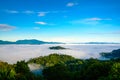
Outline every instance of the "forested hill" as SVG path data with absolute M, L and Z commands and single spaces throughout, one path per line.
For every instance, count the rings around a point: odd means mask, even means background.
M 34 39 L 29 39 L 31 40 L 24 39 L 26 40 L 18 40 L 14 42 L 8 41 L 6 41 L 0 40 L 0 44 L 62 44 L 59 42 L 47 42 Z
M 114 50 L 111 52 L 104 52 L 100 53 L 103 57 L 110 58 L 120 58 L 120 49 L 116 49 L 118 50 Z
M 5 62 L 0 61 L 0 80 L 120 80 L 120 59 L 105 60 L 103 61 L 91 58 L 92 59 L 80 60 L 82 59 L 77 59 L 73 57 L 68 55 L 58 54 L 51 54 L 47 56 L 42 56 L 35 58 L 31 59 L 27 62 L 23 61 L 19 61 L 15 64 L 11 65 Z M 32 63 L 41 65 L 43 67 L 42 74 L 43 75 L 36 75 L 31 72 L 28 66 L 29 62 L 30 64 Z

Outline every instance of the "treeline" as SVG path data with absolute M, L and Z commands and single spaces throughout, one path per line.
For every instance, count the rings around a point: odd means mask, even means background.
M 28 63 L 34 63 L 39 64 L 44 67 L 54 66 L 56 64 L 60 64 L 61 63 L 65 64 L 65 62 L 70 61 L 76 59 L 73 57 L 68 55 L 60 54 L 51 54 L 48 56 L 42 56 L 35 58 L 29 60 Z
M 76 59 L 72 57 L 67 55 L 56 54 L 52 54 L 48 56 L 35 58 L 30 60 L 29 63 L 36 63 L 41 65 L 44 66 L 43 74 L 44 78 L 44 79 L 49 80 L 54 80 L 52 79 L 57 80 L 120 80 L 120 59 L 103 60 L 93 59 L 91 59 L 93 58 L 84 60 L 78 59 Z
M 0 80 L 120 80 L 120 60 L 119 58 L 115 59 L 107 60 L 100 60 L 91 58 L 89 59 L 83 60 L 74 58 L 74 57 L 68 55 L 58 54 L 51 54 L 48 56 L 43 56 L 36 58 L 34 58 L 28 61 L 29 62 L 21 61 L 17 62 L 16 64 L 12 65 L 9 64 L 4 62 L 0 62 Z M 35 63 L 40 65 L 44 67 L 43 72 L 42 70 L 42 75 L 36 75 L 30 72 L 30 70 L 27 64 L 29 64 L 30 63 Z
M 49 49 L 54 50 L 59 50 L 68 49 L 60 46 L 51 46 L 53 47 L 49 47 Z
M 37 76 L 32 73 L 31 72 L 26 62 L 24 61 L 18 61 L 16 64 L 12 65 L 5 62 L 0 61 L 0 80 L 43 80 L 41 76 Z

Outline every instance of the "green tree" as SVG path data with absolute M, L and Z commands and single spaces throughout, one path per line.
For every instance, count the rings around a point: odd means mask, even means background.
M 120 80 L 120 63 L 114 63 L 109 74 L 109 78 L 112 80 Z
M 0 62 L 0 80 L 15 80 L 15 76 L 16 74 L 13 66 L 8 64 L 9 63 L 4 62 Z
M 16 79 L 19 80 L 29 80 L 31 76 L 30 70 L 26 62 L 24 61 L 18 61 L 15 65 L 15 70 L 17 74 L 16 75 Z
M 30 71 L 30 70 L 26 62 L 24 61 L 18 61 L 16 65 L 15 64 L 15 69 L 16 73 L 23 73 L 23 74 L 31 72 Z
M 57 64 L 57 65 L 50 67 L 47 68 L 43 70 L 43 74 L 45 78 L 45 79 L 50 80 L 54 80 L 52 79 L 57 80 L 72 80 L 72 76 L 67 67 L 63 64 Z

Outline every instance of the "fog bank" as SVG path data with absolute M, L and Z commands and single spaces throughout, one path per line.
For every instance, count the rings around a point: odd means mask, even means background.
M 93 57 L 94 58 L 100 58 L 100 57 L 99 53 L 104 52 L 110 52 L 115 49 L 119 49 L 120 48 L 120 44 L 45 44 L 43 45 L 0 45 L 0 60 L 7 62 L 12 64 L 18 62 L 16 61 L 25 60 L 30 60 L 28 59 L 33 58 L 35 57 L 48 55 L 52 53 L 54 53 L 65 54 L 70 55 L 76 58 L 86 59 L 89 58 Z M 52 46 L 61 46 L 66 48 L 70 48 L 69 49 L 61 50 L 51 50 L 48 48 Z

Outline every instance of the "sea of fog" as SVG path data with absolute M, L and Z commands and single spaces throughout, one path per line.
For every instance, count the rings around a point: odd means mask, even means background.
M 120 48 L 120 44 L 44 44 L 42 45 L 0 45 L 0 60 L 7 62 L 11 64 L 18 62 L 16 61 L 25 60 L 30 60 L 28 59 L 40 56 L 44 56 L 48 55 L 52 53 L 65 54 L 70 55 L 76 58 L 84 59 L 91 58 L 91 57 L 100 59 L 101 58 L 99 54 L 99 53 L 104 52 L 110 52 L 115 49 L 119 49 Z M 61 46 L 66 48 L 70 48 L 69 49 L 61 50 L 51 50 L 48 48 L 52 46 Z

